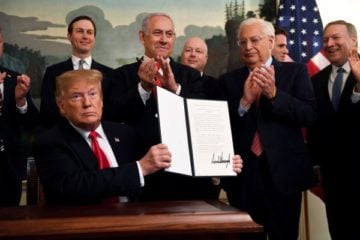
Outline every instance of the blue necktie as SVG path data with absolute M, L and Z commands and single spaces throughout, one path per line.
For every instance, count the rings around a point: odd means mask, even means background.
M 332 91 L 332 102 L 335 112 L 336 110 L 337 112 L 340 99 L 341 93 L 342 84 L 344 69 L 340 67 L 337 71 L 337 74 L 334 81 Z

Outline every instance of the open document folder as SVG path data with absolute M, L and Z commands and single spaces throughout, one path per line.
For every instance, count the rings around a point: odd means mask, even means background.
M 192 99 L 187 99 L 172 93 L 162 88 L 157 87 L 157 99 L 160 129 L 161 141 L 168 146 L 172 156 L 172 160 L 171 167 L 166 171 L 192 176 L 235 176 L 236 174 L 232 169 L 232 157 L 234 154 L 227 101 Z

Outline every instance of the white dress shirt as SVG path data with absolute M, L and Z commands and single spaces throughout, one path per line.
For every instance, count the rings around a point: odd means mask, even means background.
M 88 56 L 87 58 L 83 59 L 84 60 L 83 69 L 87 69 L 87 70 L 91 69 L 92 60 L 92 56 Z M 79 61 L 82 60 L 78 57 L 73 55 L 71 58 L 72 59 L 73 67 L 74 70 L 78 70 L 79 68 Z
M 99 125 L 97 129 L 94 130 L 98 133 L 98 140 L 100 147 L 103 151 L 107 158 L 109 162 L 110 167 L 114 168 L 119 166 L 115 156 L 112 148 L 103 130 L 102 125 Z M 89 145 L 91 149 L 91 141 L 89 138 L 90 131 L 87 131 L 83 129 L 76 127 L 73 123 L 69 122 L 81 135 Z M 141 187 L 145 186 L 145 182 L 143 174 L 140 165 L 139 161 L 136 161 L 140 180 Z

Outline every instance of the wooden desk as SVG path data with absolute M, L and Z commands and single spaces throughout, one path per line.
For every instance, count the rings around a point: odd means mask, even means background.
M 0 239 L 97 239 L 172 239 L 238 239 L 247 238 L 259 234 L 263 231 L 261 226 L 252 221 L 248 214 L 238 210 L 218 201 L 173 201 L 171 202 L 125 203 L 107 206 L 75 206 L 59 207 L 29 206 L 0 209 Z

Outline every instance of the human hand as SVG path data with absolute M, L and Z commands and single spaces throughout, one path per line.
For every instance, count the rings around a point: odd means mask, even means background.
M 147 59 L 143 61 L 142 61 L 139 68 L 138 73 L 141 85 L 146 91 L 151 92 L 154 88 L 156 86 L 155 79 L 158 73 L 159 65 L 154 59 Z
M 355 90 L 358 92 L 360 92 L 360 62 L 359 55 L 357 51 L 357 49 L 353 49 L 350 53 L 348 59 L 351 69 L 353 75 L 357 83 L 356 82 L 356 86 Z
M 153 145 L 145 155 L 143 158 L 141 158 L 139 162 L 144 176 L 148 175 L 157 171 L 161 169 L 170 167 L 171 163 L 171 154 L 168 148 L 165 144 L 156 144 L 158 145 Z
M 236 173 L 240 173 L 242 171 L 243 165 L 243 161 L 240 155 L 234 155 L 232 159 L 233 161 L 233 171 Z
M 276 93 L 275 78 L 275 74 L 274 67 L 272 66 L 268 66 L 262 65 L 261 67 L 257 67 L 253 70 L 254 74 L 254 78 L 256 82 L 260 88 L 263 95 L 269 99 L 273 99 L 274 98 Z
M 243 107 L 245 107 L 252 104 L 259 98 L 261 94 L 261 90 L 257 83 L 256 82 L 254 77 L 255 75 L 254 71 L 251 71 L 249 75 L 245 82 L 244 89 L 244 93 L 242 98 L 241 99 L 241 103 Z
M 161 86 L 166 89 L 174 93 L 176 93 L 178 86 L 176 82 L 175 78 L 170 65 L 169 61 L 165 58 L 161 56 L 157 56 L 159 57 L 156 57 L 156 60 L 159 64 L 160 69 L 161 67 L 162 73 L 163 74 L 158 73 L 156 77 L 161 80 Z
M 30 84 L 31 80 L 27 75 L 22 74 L 22 75 L 17 76 L 17 84 L 15 88 L 15 97 L 16 105 L 20 107 L 25 105 L 26 101 L 26 95 L 28 92 L 30 88 Z

